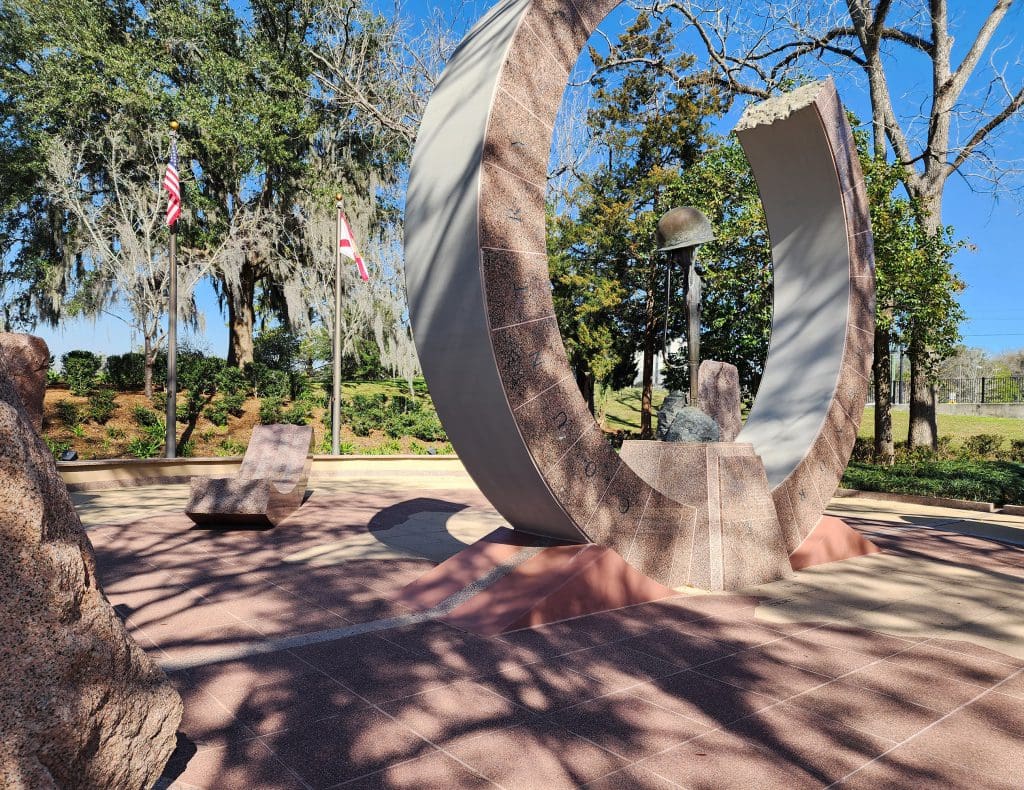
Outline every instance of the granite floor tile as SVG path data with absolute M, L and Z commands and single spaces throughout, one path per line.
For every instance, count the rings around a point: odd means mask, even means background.
M 920 760 L 936 760 L 952 762 L 989 780 L 1005 781 L 1009 779 L 1020 787 L 1019 777 L 1024 776 L 1024 751 L 1021 747 L 1021 738 L 987 723 L 977 715 L 964 710 L 953 713 L 900 747 L 900 753 L 909 759 Z
M 381 705 L 382 710 L 406 727 L 429 741 L 438 742 L 473 733 L 514 726 L 534 717 L 533 713 L 491 690 L 471 680 L 465 679 L 409 697 Z
M 273 751 L 257 740 L 233 741 L 230 745 L 205 750 L 189 755 L 173 755 L 163 775 L 171 780 L 167 786 L 173 790 L 251 790 L 256 787 L 262 790 L 301 790 L 304 786 L 297 776 L 275 756 Z
M 691 790 L 718 790 L 722 788 L 746 788 L 800 790 L 822 787 L 822 781 L 802 766 L 780 755 L 759 748 L 746 739 L 733 733 L 719 730 L 711 732 L 639 763 L 634 767 L 645 769 Z
M 588 790 L 623 790 L 627 787 L 631 790 L 678 790 L 682 786 L 639 766 L 630 766 L 583 785 Z
M 365 707 L 367 703 L 338 682 L 286 652 L 206 666 L 192 672 L 193 680 L 197 687 L 216 698 L 236 719 L 258 735 L 288 729 Z
M 985 776 L 971 770 L 931 755 L 923 755 L 919 752 L 902 748 L 897 749 L 866 764 L 838 783 L 836 787 L 845 790 L 877 790 L 884 788 L 967 788 L 974 790 L 1019 790 L 1020 786 L 1018 782 Z
M 948 713 L 979 694 L 981 690 L 975 686 L 945 675 L 938 675 L 905 663 L 884 660 L 842 677 L 844 682 L 922 706 L 941 713 Z
M 247 726 L 236 718 L 231 711 L 210 694 L 198 688 L 190 687 L 174 683 L 182 699 L 184 708 L 179 730 L 200 750 L 223 747 L 253 738 L 256 734 Z
M 577 651 L 560 656 L 559 663 L 581 674 L 601 681 L 609 690 L 617 690 L 645 681 L 667 676 L 679 672 L 679 667 L 669 662 L 632 648 L 624 643 L 616 643 Z
M 788 761 L 800 766 L 808 774 L 819 779 L 823 786 L 842 777 L 895 746 L 896 741 L 860 731 L 835 720 L 822 717 L 812 711 L 787 703 L 758 712 L 733 724 L 728 729 L 769 753 L 782 756 Z
M 1014 668 L 1005 664 L 993 662 L 978 656 L 954 652 L 925 642 L 886 660 L 897 666 L 935 675 L 949 677 L 958 681 L 986 688 L 1005 679 L 1014 673 Z
M 551 713 L 607 694 L 614 690 L 599 680 L 573 671 L 570 665 L 557 658 L 531 664 L 505 667 L 493 674 L 477 677 L 476 682 L 522 707 L 538 713 Z
M 825 625 L 802 632 L 800 635 L 803 639 L 841 650 L 864 654 L 874 659 L 882 659 L 911 647 L 919 640 L 893 636 L 865 629 L 840 625 Z
M 962 710 L 966 717 L 974 717 L 979 721 L 979 726 L 988 727 L 995 727 L 1020 739 L 1024 749 L 1024 699 L 1011 696 L 994 691 L 990 691 L 973 700 Z
M 719 642 L 734 652 L 777 640 L 788 634 L 782 630 L 777 630 L 770 624 L 761 624 L 745 620 L 712 617 L 679 625 L 676 630 L 681 633 L 690 634 Z M 805 629 L 799 629 L 800 633 Z
M 816 673 L 836 677 L 866 666 L 877 659 L 863 653 L 840 649 L 820 643 L 801 633 L 784 639 L 761 645 L 748 651 L 752 656 L 763 656 Z
M 536 660 L 536 656 L 529 650 L 520 649 L 501 639 L 479 637 L 438 621 L 428 621 L 383 631 L 382 637 L 410 653 L 435 662 L 465 677 L 495 673 L 506 666 L 511 666 Z
M 396 763 L 433 753 L 435 748 L 405 727 L 374 708 L 364 708 L 356 711 L 262 737 L 259 741 L 272 749 L 279 759 L 313 788 L 326 788 L 385 769 Z
M 295 649 L 291 652 L 370 702 L 380 703 L 420 693 L 435 687 L 446 685 L 457 679 L 458 675 L 426 658 L 414 655 L 374 634 L 365 634 Z
M 1024 668 L 1024 660 L 1008 654 L 967 641 L 959 639 L 938 638 L 928 641 L 930 647 L 976 657 L 999 664 L 1004 664 L 1014 668 Z
M 682 668 L 695 666 L 724 657 L 734 652 L 735 649 L 720 642 L 674 629 L 663 629 L 620 643 L 624 646 Z
M 221 660 L 226 652 L 249 648 L 265 641 L 264 635 L 247 624 L 235 621 L 234 623 L 200 630 L 192 629 L 176 633 L 168 631 L 160 633 L 157 638 L 153 638 L 148 630 L 142 630 L 141 635 L 152 640 L 161 650 L 165 661 L 174 666 L 189 664 L 201 664 Z
M 636 697 L 625 695 L 610 695 L 548 716 L 547 721 L 580 736 L 629 761 L 636 761 L 673 747 L 706 731 L 708 726 Z
M 1024 699 L 1024 672 L 1017 672 L 1006 679 L 998 685 L 997 692 L 1015 697 L 1019 699 Z
M 624 696 L 633 696 L 694 720 L 708 727 L 717 727 L 725 725 L 756 712 L 777 702 L 773 698 L 718 681 L 705 675 L 689 670 L 671 676 L 630 688 L 625 692 L 618 692 Z
M 838 679 L 825 686 L 791 698 L 789 703 L 816 713 L 824 718 L 839 721 L 858 730 L 895 741 L 900 741 L 911 736 L 940 718 L 940 713 L 900 699 L 878 693 Z
M 456 738 L 439 744 L 442 749 L 468 765 L 474 770 L 508 790 L 555 790 L 575 787 L 624 767 L 623 760 L 598 746 L 563 729 L 538 721 L 531 725 Z
M 827 676 L 815 673 L 763 656 L 752 656 L 748 651 L 705 664 L 692 670 L 725 683 L 762 694 L 779 700 L 783 700 L 832 680 Z
M 448 790 L 473 790 L 499 787 L 448 755 L 436 751 L 418 758 L 393 765 L 381 771 L 336 785 L 339 790 L 380 790 L 385 787 L 389 790 L 426 790 L 433 788 Z

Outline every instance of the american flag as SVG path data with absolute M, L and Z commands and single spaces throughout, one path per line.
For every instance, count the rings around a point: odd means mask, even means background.
M 172 227 L 180 216 L 181 210 L 181 197 L 178 172 L 179 163 L 176 142 L 176 138 L 172 134 L 170 156 L 162 185 L 164 189 L 168 194 L 168 203 L 166 219 L 167 226 Z
M 358 254 L 353 233 L 344 212 L 339 209 L 339 223 L 340 227 L 339 242 L 339 249 L 341 254 L 351 259 L 356 263 L 360 276 L 363 281 L 369 281 L 369 274 L 362 257 Z

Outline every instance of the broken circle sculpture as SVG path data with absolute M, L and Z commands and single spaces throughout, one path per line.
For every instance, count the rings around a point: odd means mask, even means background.
M 567 0 L 514 0 L 498 4 L 472 29 L 449 62 L 424 114 L 413 158 L 406 209 L 406 272 L 411 321 L 421 362 L 440 417 L 459 456 L 481 490 L 516 529 L 552 538 L 610 546 L 639 570 L 665 585 L 732 589 L 775 578 L 789 571 L 788 558 L 816 527 L 849 459 L 868 390 L 874 319 L 874 269 L 867 200 L 851 133 L 832 81 L 816 83 L 747 109 L 736 128 L 757 180 L 772 240 L 774 299 L 771 345 L 757 399 L 736 442 L 738 453 L 714 453 L 715 463 L 676 465 L 670 454 L 659 453 L 659 468 L 642 476 L 613 450 L 588 411 L 564 352 L 551 297 L 545 242 L 545 181 L 553 126 L 568 75 L 591 32 L 618 1 L 578 3 Z M 695 505 L 669 492 L 689 484 L 687 475 L 721 500 L 720 516 L 701 518 Z M 770 496 L 748 499 L 743 482 L 751 457 L 760 459 Z M 668 487 L 658 480 L 683 475 Z

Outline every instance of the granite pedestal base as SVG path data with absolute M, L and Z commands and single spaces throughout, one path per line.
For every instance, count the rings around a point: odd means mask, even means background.
M 832 516 L 823 516 L 808 536 L 789 557 L 793 571 L 828 563 L 881 552 L 878 547 L 840 519 Z
M 697 510 L 690 528 L 692 536 L 680 535 L 673 546 L 676 552 L 689 548 L 687 584 L 707 590 L 735 590 L 784 578 L 791 570 L 784 536 L 775 509 L 763 464 L 749 443 L 717 443 L 695 444 L 648 441 L 625 441 L 619 457 L 641 478 L 664 497 Z
M 593 544 L 563 544 L 551 545 L 551 541 L 502 528 L 494 532 L 429 571 L 404 589 L 399 599 L 406 606 L 422 611 L 448 600 L 457 604 L 442 620 L 464 630 L 488 636 L 657 600 L 675 595 L 675 591 L 648 578 L 625 562 L 614 550 Z M 488 576 L 506 571 L 497 581 L 476 592 L 473 586 Z

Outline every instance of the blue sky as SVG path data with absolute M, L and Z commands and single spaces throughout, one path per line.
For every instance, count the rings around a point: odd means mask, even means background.
M 996 194 L 974 190 L 955 175 L 947 185 L 943 220 L 972 246 L 958 253 L 955 260 L 957 270 L 968 286 L 960 300 L 969 318 L 962 327 L 965 343 L 994 353 L 1024 347 L 1024 272 L 1020 271 L 1024 260 L 1024 201 L 1021 197 L 1024 179 L 1018 178 L 1011 189 Z M 68 321 L 56 329 L 40 327 L 35 331 L 45 338 L 55 356 L 75 348 L 86 348 L 105 354 L 126 352 L 132 345 L 132 336 L 125 322 L 108 316 L 98 321 L 82 320 Z M 197 300 L 205 318 L 205 329 L 199 334 L 184 333 L 185 341 L 223 357 L 227 347 L 227 327 L 211 286 L 205 281 L 197 290 Z M 923 56 L 889 68 L 898 113 L 910 105 L 929 77 Z M 956 47 L 953 61 L 972 38 L 990 3 L 953 2 L 951 15 L 955 20 Z M 866 90 L 860 81 L 837 78 L 837 85 L 845 103 L 861 117 L 869 117 Z M 1024 160 L 1024 123 L 1018 121 L 1003 134 L 998 151 L 1003 159 Z M 1024 48 L 1024 8 L 1014 7 L 1002 27 L 1014 38 L 1010 45 Z M 631 17 L 624 9 L 607 18 L 600 28 L 613 37 Z M 417 0 L 406 7 L 419 14 L 434 7 Z M 1009 75 L 1020 81 L 1024 72 L 1019 66 Z

